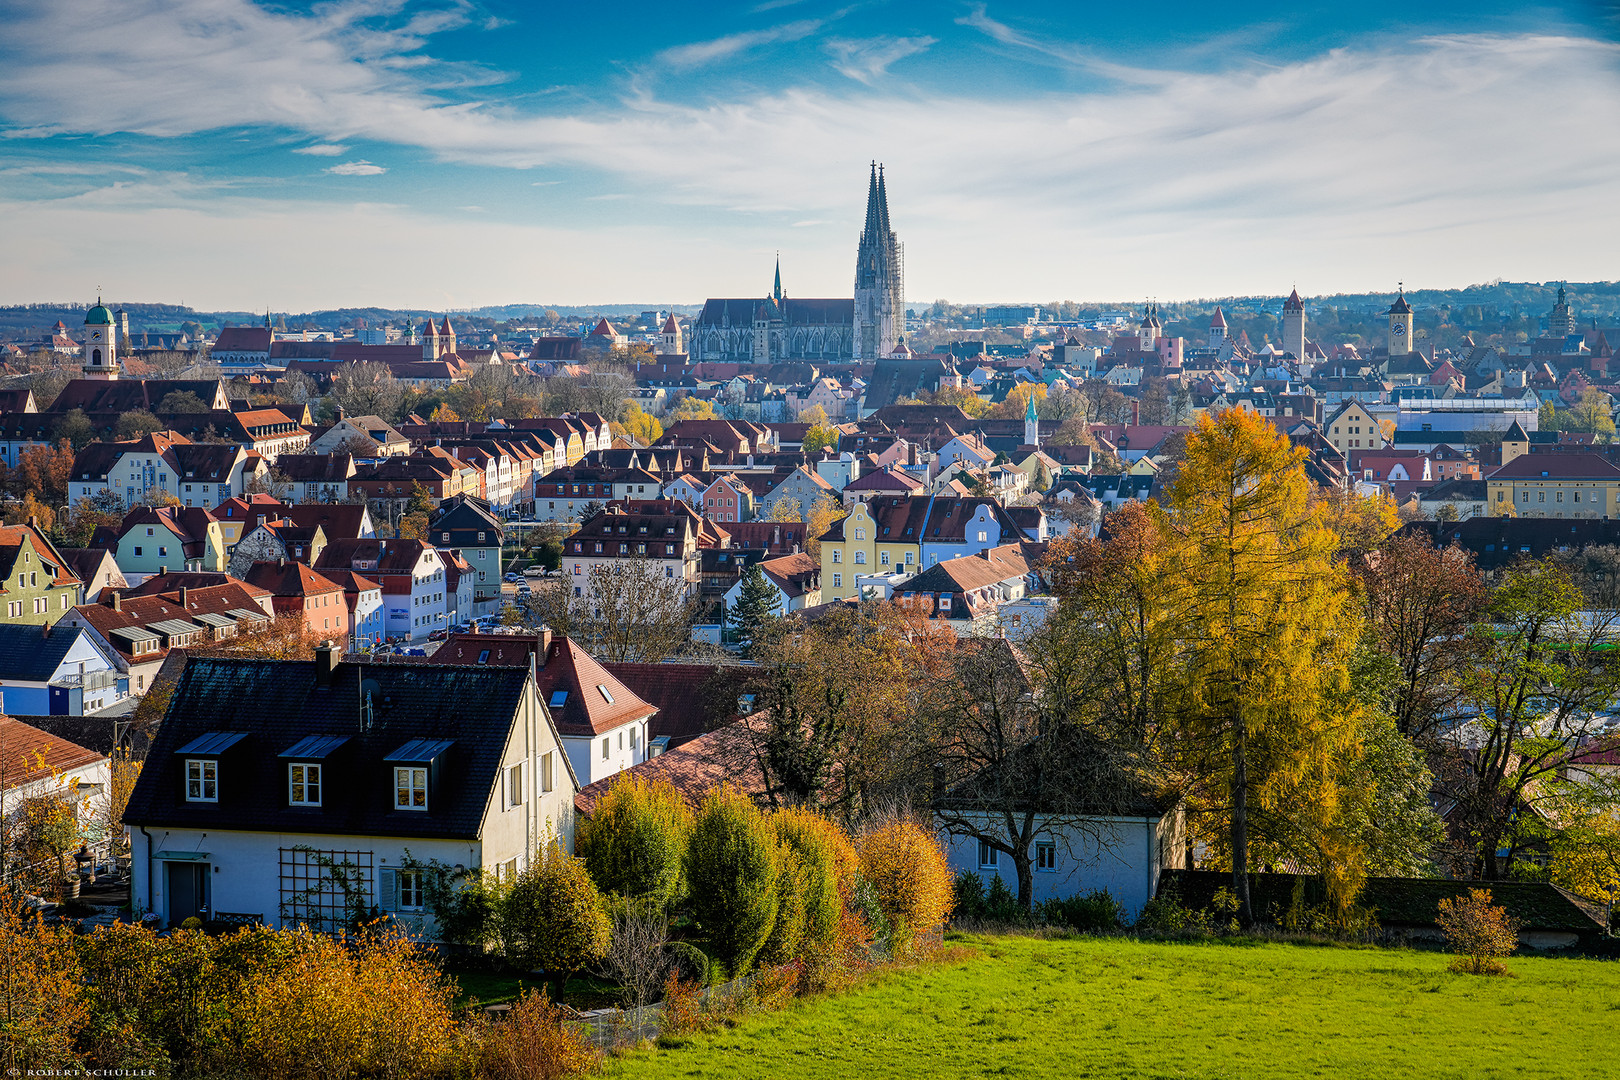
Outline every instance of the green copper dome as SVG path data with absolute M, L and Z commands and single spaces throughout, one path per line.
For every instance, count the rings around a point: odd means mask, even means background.
M 102 325 L 111 326 L 113 322 L 112 314 L 101 302 L 99 297 L 97 305 L 90 309 L 85 318 L 85 325 Z

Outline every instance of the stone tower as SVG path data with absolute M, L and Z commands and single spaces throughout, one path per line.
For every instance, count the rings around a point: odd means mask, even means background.
M 1389 319 L 1388 336 L 1388 353 L 1392 356 L 1408 354 L 1414 350 L 1414 320 L 1413 309 L 1404 298 L 1404 285 L 1399 288 L 1397 299 L 1386 313 Z
M 1303 302 L 1295 288 L 1284 303 L 1282 319 L 1282 342 L 1284 350 L 1294 356 L 1296 360 L 1303 360 L 1305 355 L 1305 326 L 1306 318 Z
M 671 311 L 664 323 L 660 335 L 660 348 L 663 353 L 672 355 L 683 353 L 683 333 L 675 313 Z
M 1565 286 L 1561 283 L 1558 289 L 1556 301 L 1548 317 L 1547 338 L 1565 338 L 1575 333 L 1574 319 L 1567 299 Z
M 1040 444 L 1040 430 L 1034 395 L 1032 392 L 1028 397 L 1024 423 L 1024 444 L 1038 448 Z
M 98 296 L 97 304 L 88 311 L 84 323 L 85 339 L 82 348 L 82 369 L 84 378 L 105 381 L 116 381 L 119 376 L 120 365 L 118 359 L 116 335 L 117 331 L 111 311 L 104 306 Z
M 904 250 L 891 227 L 883 168 L 874 162 L 870 178 L 866 222 L 859 241 L 855 281 L 853 322 L 855 359 L 874 360 L 889 355 L 904 330 L 905 309 L 904 286 Z
M 1219 349 L 1226 343 L 1228 335 L 1228 326 L 1221 308 L 1217 307 L 1210 321 L 1208 331 L 1208 348 L 1213 349 Z

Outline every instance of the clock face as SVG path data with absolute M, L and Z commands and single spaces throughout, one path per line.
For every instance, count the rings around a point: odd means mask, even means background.
M 101 335 L 100 331 L 95 331 L 91 333 L 93 339 L 99 339 Z
M 1397 335 L 1404 335 L 1405 329 L 1403 324 L 1397 323 L 1393 328 L 1393 332 Z

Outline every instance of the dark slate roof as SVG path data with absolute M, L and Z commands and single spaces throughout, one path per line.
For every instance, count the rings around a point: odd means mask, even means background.
M 1359 902 L 1373 910 L 1384 927 L 1434 927 L 1440 899 L 1463 897 L 1472 888 L 1490 889 L 1493 900 L 1527 931 L 1561 931 L 1596 937 L 1606 929 L 1599 905 L 1549 883 L 1372 877 L 1367 879 Z M 1183 905 L 1193 909 L 1211 907 L 1216 889 L 1232 887 L 1232 876 L 1227 872 L 1171 869 L 1162 872 L 1159 888 L 1161 895 L 1174 889 Z M 1256 873 L 1250 875 L 1251 900 L 1257 916 L 1265 919 L 1288 909 L 1298 874 Z M 1304 877 L 1307 903 L 1322 903 L 1324 895 L 1319 877 L 1308 875 Z
M 53 675 L 78 637 L 85 632 L 82 628 L 63 627 L 51 630 L 47 636 L 40 626 L 15 623 L 0 623 L 0 681 L 46 681 Z
M 327 687 L 317 686 L 315 662 L 208 658 L 192 658 L 185 668 L 124 816 L 132 825 L 302 833 L 475 839 L 497 787 L 501 758 L 528 679 L 528 669 L 340 663 Z M 311 735 L 343 736 L 348 740 L 325 760 L 332 773 L 321 808 L 292 808 L 287 803 L 286 761 L 277 756 Z M 392 768 L 384 760 L 410 743 L 450 741 L 430 781 L 429 806 L 426 812 L 393 810 Z M 220 758 L 219 803 L 188 803 L 183 799 L 183 761 L 176 751 L 205 734 L 220 732 L 247 733 Z M 363 724 L 363 688 L 370 691 L 373 713 L 369 729 Z
M 1455 544 L 1471 552 L 1480 569 L 1493 570 L 1525 558 L 1540 558 L 1554 551 L 1583 549 L 1590 546 L 1620 544 L 1620 521 L 1592 519 L 1476 517 L 1455 522 L 1415 521 L 1403 526 L 1403 531 L 1427 534 L 1439 548 Z

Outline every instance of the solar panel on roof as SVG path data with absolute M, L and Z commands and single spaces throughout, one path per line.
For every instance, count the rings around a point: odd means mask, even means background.
M 208 732 L 187 743 L 175 752 L 180 755 L 211 756 L 219 754 L 247 737 L 247 733 L 237 732 Z

